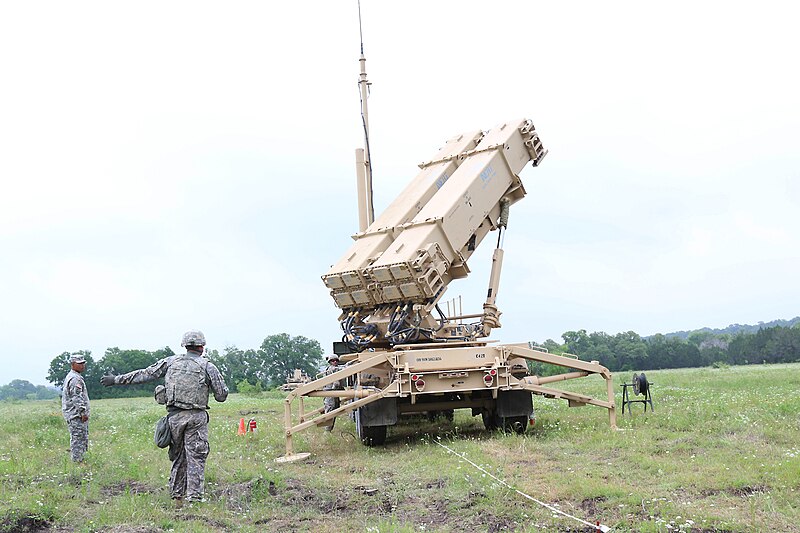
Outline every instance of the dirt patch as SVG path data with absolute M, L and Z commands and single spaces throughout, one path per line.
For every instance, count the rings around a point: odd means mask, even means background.
M 6 474 L 0 482 L 0 485 L 5 486 L 13 490 L 27 485 L 31 482 L 21 475 Z
M 28 533 L 50 531 L 53 519 L 38 516 L 34 514 L 17 511 L 10 511 L 0 519 L 0 532 Z
M 184 515 L 179 515 L 179 518 L 185 521 L 196 521 L 203 522 L 210 526 L 222 531 L 226 531 L 230 530 L 229 526 L 225 523 L 221 521 L 215 519 L 194 514 L 186 514 Z
M 343 491 L 336 494 L 334 500 L 321 503 L 320 510 L 325 513 L 341 513 L 349 511 L 349 496 Z
M 68 474 L 65 478 L 65 482 L 69 485 L 75 487 L 80 487 L 84 483 L 84 479 L 82 474 L 75 472 L 77 473 L 72 473 Z
M 579 507 L 587 516 L 594 516 L 598 515 L 598 508 L 597 504 L 605 501 L 608 499 L 605 497 L 597 497 L 593 498 L 587 498 L 580 502 Z
M 427 483 L 426 486 L 427 489 L 440 489 L 445 487 L 447 483 L 446 484 L 446 480 L 440 478 L 440 479 L 435 480 Z
M 490 513 L 484 513 L 475 517 L 471 522 L 471 526 L 466 529 L 477 531 L 487 531 L 487 533 L 496 533 L 502 531 L 518 531 L 519 525 L 515 521 L 496 516 Z M 452 526 L 459 527 L 459 520 L 456 519 Z
M 117 525 L 109 528 L 103 529 L 104 533 L 161 533 L 162 530 L 158 528 L 147 526 L 118 525 Z
M 444 497 L 443 491 L 449 483 L 443 478 L 435 478 L 425 481 L 420 485 L 423 490 L 410 493 L 402 491 L 398 494 L 390 488 L 394 481 L 390 478 L 377 481 L 376 485 L 358 485 L 348 488 L 326 488 L 317 490 L 296 479 L 289 478 L 277 488 L 275 498 L 288 508 L 317 508 L 323 517 L 364 515 L 389 519 L 402 517 L 404 523 L 445 531 L 482 531 L 494 533 L 505 531 L 517 531 L 521 524 L 507 516 L 499 516 L 485 511 L 477 514 L 463 510 L 480 504 L 488 497 L 481 491 L 471 491 L 464 500 L 451 501 Z M 297 523 L 274 518 L 259 520 L 255 525 L 262 525 L 273 531 L 297 530 Z
M 411 495 L 396 504 L 393 509 L 396 516 L 402 516 L 409 522 L 416 524 L 434 524 L 438 526 L 445 525 L 455 527 L 459 529 L 463 526 L 463 517 L 451 517 L 447 511 L 448 501 L 441 499 L 431 499 Z M 472 527 L 467 530 L 474 530 Z
M 277 518 L 273 519 L 263 519 L 255 521 L 253 525 L 262 526 L 266 526 L 266 531 L 277 532 L 313 531 L 318 528 L 314 527 L 314 522 L 306 519 L 294 519 Z
M 762 485 L 757 485 L 755 486 L 747 486 L 733 489 L 730 491 L 733 495 L 741 497 L 747 497 L 751 496 L 755 494 L 761 494 L 769 492 L 769 487 Z
M 268 498 L 276 498 L 283 501 L 288 505 L 296 505 L 305 507 L 312 505 L 326 512 L 347 509 L 347 495 L 341 491 L 332 502 L 321 496 L 315 491 L 303 485 L 298 479 L 288 479 L 284 486 L 278 486 L 273 482 L 262 477 L 258 477 L 244 482 L 226 485 L 217 488 L 210 493 L 211 497 L 224 500 L 228 509 L 241 512 L 250 510 L 253 505 Z M 367 487 L 355 487 L 354 489 L 368 495 L 373 495 L 376 491 Z
M 231 510 L 242 511 L 248 510 L 254 500 L 262 496 L 265 489 L 271 494 L 275 494 L 275 487 L 273 482 L 267 482 L 263 478 L 259 477 L 244 482 L 226 485 L 214 491 L 212 495 L 214 499 L 220 499 L 224 500 L 227 508 Z
M 288 504 L 295 505 L 301 505 L 305 506 L 312 505 L 319 507 L 324 503 L 314 490 L 308 488 L 300 481 L 296 479 L 287 479 L 284 491 L 286 495 L 285 499 Z
M 758 494 L 770 493 L 770 487 L 763 485 L 757 485 L 755 486 L 749 486 L 733 488 L 725 488 L 705 489 L 699 493 L 704 497 L 709 497 L 721 494 L 727 494 L 740 497 L 749 497 Z
M 150 486 L 140 482 L 132 480 L 125 480 L 111 485 L 105 486 L 100 489 L 101 494 L 106 497 L 116 496 L 127 493 L 132 494 L 149 494 L 157 492 L 157 490 Z
M 395 510 L 395 505 L 393 501 L 389 498 L 383 498 L 380 502 L 378 507 L 377 512 L 384 515 L 392 515 Z

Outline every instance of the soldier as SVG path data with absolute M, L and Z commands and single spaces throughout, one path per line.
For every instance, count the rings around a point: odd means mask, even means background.
M 206 339 L 201 331 L 189 331 L 184 334 L 181 345 L 187 349 L 186 355 L 175 355 L 160 360 L 146 368 L 119 375 L 106 375 L 101 378 L 101 383 L 105 386 L 138 384 L 154 380 L 164 376 L 166 389 L 165 394 L 172 440 L 169 449 L 169 456 L 173 463 L 170 476 L 171 495 L 177 508 L 181 508 L 184 498 L 190 502 L 203 501 L 205 464 L 209 452 L 208 433 L 208 404 L 209 388 L 217 402 L 223 402 L 228 398 L 228 389 L 221 374 L 215 365 L 203 356 Z
M 325 371 L 326 376 L 341 370 L 339 356 L 334 354 L 327 357 L 327 360 L 329 364 Z M 324 408 L 324 412 L 327 413 L 339 407 L 340 405 L 340 398 L 336 397 L 325 397 L 323 402 Z M 342 381 L 340 380 L 324 386 L 322 390 L 343 390 L 344 388 Z M 332 431 L 335 421 L 334 417 L 327 426 L 324 426 L 325 431 Z
M 88 447 L 89 398 L 84 379 L 81 375 L 86 367 L 86 362 L 83 356 L 79 354 L 72 354 L 70 358 L 71 369 L 64 381 L 62 389 L 62 412 L 70 434 L 70 447 L 71 457 L 74 462 L 82 462 Z

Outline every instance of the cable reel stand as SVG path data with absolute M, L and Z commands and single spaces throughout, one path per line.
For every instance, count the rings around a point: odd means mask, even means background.
M 630 412 L 630 404 L 635 403 L 642 403 L 644 406 L 644 412 L 647 412 L 647 405 L 649 404 L 652 412 L 654 412 L 651 393 L 651 386 L 653 383 L 648 381 L 644 373 L 634 373 L 632 383 L 622 383 L 623 391 L 622 412 L 624 416 L 626 405 Z M 644 396 L 644 399 L 631 400 L 627 387 L 632 387 L 634 395 L 638 396 L 640 395 Z

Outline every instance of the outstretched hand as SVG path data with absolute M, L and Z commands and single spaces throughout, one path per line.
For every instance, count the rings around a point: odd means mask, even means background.
M 112 374 L 108 374 L 110 375 L 106 375 L 102 376 L 100 380 L 101 384 L 107 387 L 115 385 L 115 378 L 116 376 Z

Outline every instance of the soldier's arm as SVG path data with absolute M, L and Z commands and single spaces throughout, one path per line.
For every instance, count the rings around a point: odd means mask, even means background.
M 76 383 L 75 390 L 75 404 L 80 415 L 83 421 L 86 421 L 88 418 L 88 408 L 87 395 L 84 394 L 85 387 L 85 383 L 83 381 Z
M 144 369 L 135 370 L 125 374 L 114 376 L 114 385 L 126 385 L 143 383 L 155 380 L 165 375 L 167 370 L 169 358 L 164 358 L 151 365 Z
M 214 364 L 209 362 L 206 368 L 208 377 L 209 377 L 211 389 L 214 395 L 215 400 L 219 402 L 223 402 L 227 399 L 229 391 L 220 372 Z
M 68 393 L 75 408 L 75 411 L 84 422 L 88 419 L 88 406 L 84 394 L 85 383 L 77 378 L 70 381 L 68 388 Z

